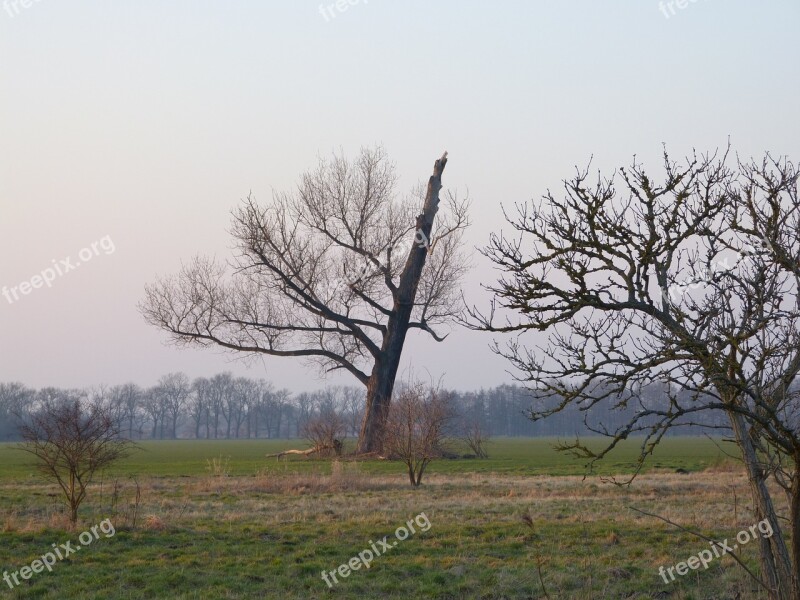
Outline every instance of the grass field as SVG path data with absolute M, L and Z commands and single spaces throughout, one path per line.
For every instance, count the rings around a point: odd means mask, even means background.
M 308 444 L 302 440 L 248 440 L 238 441 L 216 440 L 205 441 L 184 440 L 174 441 L 141 442 L 129 458 L 121 462 L 115 470 L 116 475 L 162 476 L 166 477 L 199 476 L 207 473 L 208 460 L 221 457 L 229 458 L 229 474 L 237 476 L 253 475 L 262 471 L 281 472 L 287 469 L 294 472 L 324 472 L 331 467 L 329 461 L 307 460 L 265 460 L 264 455 L 290 448 L 304 448 Z M 583 475 L 586 471 L 586 462 L 555 451 L 552 446 L 559 441 L 553 438 L 501 438 L 491 442 L 489 460 L 445 460 L 434 463 L 429 472 L 444 474 L 469 473 L 500 473 L 512 475 Z M 662 468 L 695 471 L 702 470 L 726 457 L 717 444 L 706 438 L 668 438 L 662 443 L 653 459 L 647 463 L 645 470 Z M 0 479 L 23 479 L 32 475 L 31 458 L 11 444 L 0 444 Z M 639 450 L 638 442 L 628 441 L 595 468 L 601 474 L 631 472 Z M 402 465 L 394 462 L 374 461 L 361 464 L 362 471 L 372 474 L 402 473 Z M 603 445 L 599 440 L 589 444 L 599 449 Z M 722 446 L 727 453 L 733 450 Z
M 684 561 L 708 546 L 700 539 L 631 510 L 631 506 L 666 517 L 708 535 L 729 539 L 752 524 L 745 477 L 711 440 L 699 438 L 667 439 L 639 478 L 629 487 L 610 486 L 595 475 L 584 478 L 585 463 L 552 451 L 553 440 L 501 439 L 492 444 L 488 460 L 444 460 L 433 463 L 422 489 L 410 490 L 401 465 L 384 461 L 365 462 L 264 459 L 264 454 L 301 445 L 296 441 L 203 441 L 147 442 L 94 485 L 75 532 L 67 527 L 57 488 L 33 474 L 28 457 L 10 445 L 0 445 L 0 570 L 14 572 L 69 539 L 77 546 L 79 534 L 107 518 L 114 525 L 115 535 L 97 540 L 12 590 L 0 580 L 0 598 L 200 598 L 207 599 L 420 598 L 464 599 L 583 598 L 759 599 L 753 584 L 729 556 L 665 584 L 657 570 Z M 330 588 L 321 578 L 384 537 L 398 544 Z M 636 456 L 637 444 L 628 442 L 598 468 L 601 475 L 630 473 Z M 395 530 L 423 512 L 431 527 L 396 541 Z M 741 549 L 749 566 L 756 567 L 756 542 Z

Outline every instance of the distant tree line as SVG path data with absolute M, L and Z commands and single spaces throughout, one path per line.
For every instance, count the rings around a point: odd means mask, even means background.
M 238 377 L 226 372 L 209 378 L 201 377 L 191 380 L 184 373 L 171 373 L 161 378 L 155 386 L 144 388 L 132 383 L 79 390 L 54 388 L 30 389 L 19 383 L 0 383 L 0 441 L 19 441 L 18 427 L 21 419 L 34 414 L 44 406 L 77 400 L 106 407 L 119 424 L 120 430 L 130 439 L 286 439 L 304 437 L 304 428 L 311 420 L 323 415 L 337 414 L 346 436 L 357 437 L 363 420 L 365 401 L 364 388 L 333 385 L 316 391 L 293 394 L 286 389 L 277 389 L 268 381 Z M 655 408 L 669 403 L 669 393 L 654 386 L 641 390 L 642 404 L 634 403 L 621 407 L 610 399 L 584 410 L 575 403 L 546 419 L 533 422 L 526 418 L 532 409 L 541 410 L 545 401 L 537 398 L 533 392 L 519 385 L 502 385 L 494 388 L 466 392 L 444 391 L 458 420 L 480 428 L 485 434 L 493 436 L 585 436 L 598 428 L 614 431 L 646 407 Z M 709 427 L 717 428 L 721 434 L 729 433 L 724 415 L 709 413 L 696 420 L 696 424 L 674 429 L 673 435 L 699 434 Z

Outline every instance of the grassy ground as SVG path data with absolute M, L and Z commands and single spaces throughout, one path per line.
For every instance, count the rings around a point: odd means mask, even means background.
M 631 510 L 631 506 L 667 517 L 705 534 L 729 539 L 752 524 L 745 478 L 708 439 L 670 439 L 630 488 L 617 488 L 594 476 L 583 479 L 583 463 L 552 452 L 546 440 L 498 440 L 491 449 L 491 459 L 435 462 L 422 489 L 410 490 L 400 465 L 384 462 L 337 463 L 300 459 L 279 462 L 262 457 L 283 447 L 299 447 L 297 442 L 149 442 L 95 486 L 74 532 L 67 528 L 57 489 L 32 475 L 24 455 L 0 445 L 0 570 L 15 571 L 67 540 L 79 546 L 78 534 L 109 517 L 116 535 L 100 538 L 12 591 L 0 580 L 0 598 L 223 598 L 238 599 L 391 598 L 492 599 L 509 598 L 594 598 L 759 599 L 752 583 L 729 556 L 713 561 L 708 570 L 694 571 L 667 585 L 658 575 L 658 566 L 670 567 L 709 547 L 706 542 Z M 331 588 L 320 578 L 385 537 L 398 544 Z M 601 467 L 605 473 L 629 473 L 637 451 L 629 443 Z M 400 542 L 393 532 L 423 512 L 431 526 L 423 532 L 418 518 L 415 534 Z M 757 543 L 743 546 L 742 556 L 755 567 Z
M 183 440 L 140 443 L 135 451 L 115 468 L 115 474 L 122 476 L 131 474 L 174 477 L 203 475 L 207 473 L 208 461 L 220 457 L 228 460 L 228 470 L 230 475 L 252 475 L 258 472 L 282 472 L 287 469 L 287 461 L 265 460 L 264 455 L 292 448 L 306 448 L 308 443 L 301 440 L 249 440 L 235 441 L 217 440 L 203 441 Z M 584 475 L 587 461 L 554 451 L 555 438 L 500 438 L 489 444 L 490 458 L 486 460 L 447 460 L 434 463 L 430 472 L 444 474 L 471 473 L 497 473 L 519 475 Z M 681 468 L 690 471 L 702 470 L 721 461 L 725 456 L 716 443 L 706 438 L 667 438 L 644 469 Z M 32 474 L 30 457 L 17 449 L 15 444 L 0 444 L 0 479 L 24 479 Z M 630 472 L 639 451 L 639 443 L 629 440 L 596 467 L 596 473 L 602 474 Z M 374 474 L 389 474 L 402 472 L 402 466 L 393 462 L 373 461 L 362 465 L 363 472 Z M 329 461 L 289 460 L 288 469 L 294 472 L 329 470 Z M 602 448 L 602 441 L 590 441 L 590 445 L 598 449 Z M 732 449 L 722 447 L 726 453 Z

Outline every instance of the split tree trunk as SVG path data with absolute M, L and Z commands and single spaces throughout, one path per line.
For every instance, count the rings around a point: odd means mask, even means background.
M 367 385 L 366 408 L 358 443 L 357 453 L 380 453 L 382 449 L 386 420 L 402 352 L 412 313 L 422 270 L 426 261 L 428 249 L 413 243 L 403 270 L 395 297 L 392 312 L 387 325 L 387 333 L 384 337 L 380 355 L 376 360 Z M 439 193 L 442 187 L 441 178 L 447 162 L 447 152 L 435 162 L 433 174 L 429 180 L 422 214 L 418 215 L 415 228 L 424 234 L 425 239 L 430 240 L 435 216 L 439 205 Z
M 767 519 L 774 533 L 770 538 L 759 537 L 760 548 L 761 578 L 772 591 L 770 595 L 771 600 L 800 600 L 797 575 L 793 573 L 792 564 L 766 482 L 766 475 L 761 467 L 744 418 L 740 414 L 728 413 L 746 468 L 757 522 Z M 792 544 L 795 564 L 800 553 L 800 540 L 793 534 Z M 797 493 L 798 505 L 793 500 L 792 513 L 800 510 L 800 493 Z M 798 520 L 792 519 L 793 533 L 797 533 Z

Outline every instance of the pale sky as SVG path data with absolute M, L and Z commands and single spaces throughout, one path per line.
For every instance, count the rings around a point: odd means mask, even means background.
M 728 138 L 742 157 L 770 152 L 800 161 L 798 1 L 703 0 L 661 4 L 655 0 L 604 1 L 357 1 L 343 12 L 316 1 L 162 1 L 112 2 L 9 0 L 0 9 L 0 287 L 12 288 L 63 262 L 82 264 L 12 302 L 0 295 L 0 381 L 69 387 L 135 382 L 149 386 L 166 372 L 180 370 L 194 377 L 229 370 L 300 391 L 324 386 L 314 372 L 291 360 L 266 357 L 247 367 L 224 352 L 178 349 L 165 345 L 166 335 L 144 323 L 136 308 L 146 284 L 175 271 L 195 254 L 230 257 L 229 211 L 250 192 L 266 203 L 274 190 L 291 190 L 301 173 L 336 149 L 354 157 L 362 146 L 382 144 L 396 163 L 403 192 L 430 175 L 434 159 L 449 151 L 444 186 L 473 198 L 470 246 L 482 245 L 503 226 L 501 207 L 539 197 L 590 160 L 606 173 L 638 156 L 657 174 L 662 142 L 675 157 L 725 146 Z M 462 390 L 510 382 L 505 363 L 488 351 L 490 336 L 456 329 L 442 345 L 414 332 L 403 354 L 403 367 L 443 376 L 445 385 Z M 497 279 L 485 260 L 476 255 L 474 269 L 463 284 L 468 300 L 486 305 L 479 285 Z M 343 376 L 330 383 L 356 383 Z

